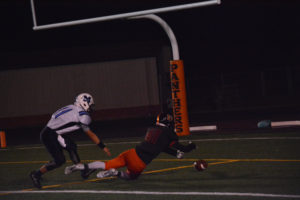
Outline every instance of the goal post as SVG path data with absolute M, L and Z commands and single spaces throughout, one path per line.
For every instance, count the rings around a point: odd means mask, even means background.
M 186 90 L 185 81 L 184 68 L 183 61 L 181 60 L 171 60 L 170 63 L 170 79 L 171 83 L 172 99 L 173 113 L 175 126 L 175 130 L 178 136 L 190 135 L 190 131 L 188 113 L 187 105 Z
M 85 19 L 68 21 L 64 22 L 54 23 L 42 25 L 38 25 L 37 20 L 37 19 L 34 0 L 30 0 L 31 8 L 33 23 L 33 30 L 42 30 L 56 28 L 84 24 L 93 23 L 97 22 L 114 20 L 119 19 L 124 19 L 128 18 L 142 15 L 155 14 L 168 12 L 182 10 L 195 8 L 200 7 L 209 6 L 219 4 L 221 4 L 221 0 L 215 0 L 201 1 L 193 3 L 188 3 L 180 5 L 177 5 L 159 8 L 150 9 L 132 12 L 116 14 Z
M 134 17 L 128 19 L 150 19 L 156 22 L 163 28 L 165 32 L 168 36 L 172 49 L 173 60 L 170 61 L 170 81 L 172 96 L 172 108 L 176 134 L 179 136 L 190 135 L 189 123 L 187 105 L 186 91 L 185 80 L 183 60 L 180 60 L 178 43 L 174 33 L 172 29 L 163 19 L 158 16 L 154 14 L 148 14 L 150 15 L 145 15 Z
M 49 29 L 77 25 L 91 23 L 105 21 L 119 19 L 128 19 L 128 20 L 145 18 L 153 20 L 159 23 L 164 30 L 168 36 L 172 47 L 173 60 L 170 61 L 170 76 L 172 97 L 172 101 L 173 113 L 175 125 L 175 130 L 178 136 L 190 135 L 190 131 L 188 114 L 187 105 L 186 88 L 185 81 L 184 68 L 183 61 L 180 59 L 179 54 L 178 46 L 176 38 L 172 30 L 166 22 L 155 14 L 159 13 L 182 10 L 219 4 L 221 3 L 221 0 L 211 0 L 172 6 L 161 8 L 151 9 L 127 13 L 118 14 L 93 18 L 78 20 L 57 23 L 42 25 L 38 25 L 35 12 L 34 0 L 31 0 L 31 6 L 33 21 L 33 29 L 38 30 Z

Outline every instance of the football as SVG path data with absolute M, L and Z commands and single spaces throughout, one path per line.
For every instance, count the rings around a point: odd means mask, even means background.
M 207 162 L 204 160 L 199 160 L 194 162 L 194 166 L 196 170 L 201 171 L 205 170 L 208 166 Z

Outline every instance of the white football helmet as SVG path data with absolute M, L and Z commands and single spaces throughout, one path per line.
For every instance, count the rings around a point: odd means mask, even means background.
M 90 94 L 86 93 L 82 93 L 80 94 L 76 97 L 74 105 L 82 107 L 85 111 L 89 111 L 91 110 L 91 106 L 95 105 L 94 104 L 94 101 L 92 96 Z

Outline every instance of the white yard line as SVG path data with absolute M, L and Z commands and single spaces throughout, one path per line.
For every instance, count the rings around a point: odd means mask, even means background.
M 171 195 L 192 196 L 232 196 L 253 197 L 260 197 L 279 198 L 300 199 L 300 195 L 284 194 L 279 194 L 257 193 L 247 193 L 225 192 L 170 192 L 148 191 L 134 191 L 102 190 L 40 190 L 38 191 L 0 191 L 0 195 L 3 194 L 3 195 L 8 194 L 27 194 L 32 193 L 36 194 L 45 193 L 45 194 L 50 193 L 72 193 L 93 194 L 127 194 L 132 195 L 130 194 L 139 195 Z

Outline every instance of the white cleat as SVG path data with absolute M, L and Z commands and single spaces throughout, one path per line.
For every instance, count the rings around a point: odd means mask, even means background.
M 100 171 L 99 174 L 98 172 L 96 176 L 98 177 L 96 178 L 103 178 L 107 177 L 116 176 L 118 175 L 118 171 L 115 169 L 113 168 L 108 170 L 102 171 Z
M 70 165 L 72 166 L 67 166 L 64 171 L 65 175 L 68 175 L 75 171 L 76 171 L 76 165 Z

